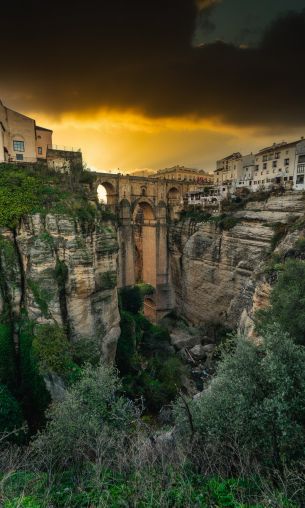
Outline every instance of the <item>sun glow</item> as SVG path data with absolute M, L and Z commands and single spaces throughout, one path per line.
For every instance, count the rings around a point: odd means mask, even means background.
M 111 171 L 130 172 L 138 169 L 153 170 L 178 164 L 187 165 L 214 171 L 216 159 L 238 150 L 245 153 L 263 147 L 268 141 L 265 132 L 260 132 L 254 127 L 244 128 L 224 123 L 220 117 L 213 117 L 202 119 L 190 116 L 173 118 L 149 118 L 137 112 L 129 111 L 108 110 L 88 111 L 81 113 L 71 113 L 56 117 L 38 113 L 34 111 L 27 111 L 28 115 L 36 119 L 37 124 L 53 129 L 53 140 L 54 144 L 78 147 L 82 149 L 85 161 L 91 169 L 102 171 Z

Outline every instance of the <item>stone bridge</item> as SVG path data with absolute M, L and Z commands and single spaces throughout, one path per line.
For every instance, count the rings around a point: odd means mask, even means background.
M 121 174 L 96 173 L 95 192 L 101 184 L 105 188 L 107 195 L 107 204 L 117 215 L 119 219 L 118 235 L 119 245 L 119 287 L 130 286 L 140 282 L 150 283 L 155 289 L 154 294 L 144 300 L 144 313 L 153 321 L 157 321 L 173 308 L 167 241 L 169 221 L 177 217 L 183 206 L 183 195 L 200 185 L 191 182 L 125 175 Z

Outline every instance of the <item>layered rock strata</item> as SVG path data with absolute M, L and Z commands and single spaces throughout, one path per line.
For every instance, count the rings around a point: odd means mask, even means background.
M 54 322 L 66 328 L 71 342 L 82 338 L 94 338 L 98 341 L 102 355 L 109 361 L 114 359 L 117 340 L 120 333 L 117 294 L 117 258 L 118 248 L 116 230 L 112 224 L 97 221 L 89 226 L 68 216 L 49 214 L 45 216 L 35 214 L 24 219 L 15 233 L 6 229 L 1 229 L 1 239 L 2 245 L 0 270 L 1 274 L 0 311 L 8 307 L 13 318 L 18 318 L 22 309 L 26 310 L 29 318 L 39 323 Z

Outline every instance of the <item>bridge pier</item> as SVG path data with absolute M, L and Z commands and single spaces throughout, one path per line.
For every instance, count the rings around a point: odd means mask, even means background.
M 115 210 L 118 216 L 118 238 L 119 246 L 118 273 L 119 287 L 131 286 L 139 282 L 145 282 L 151 284 L 155 289 L 154 297 L 147 297 L 144 309 L 148 316 L 153 322 L 157 322 L 172 309 L 174 305 L 171 286 L 168 250 L 168 222 L 178 217 L 183 203 L 183 194 L 199 186 L 194 183 L 132 176 L 117 174 L 96 173 L 96 189 L 100 183 L 107 190 L 107 205 Z

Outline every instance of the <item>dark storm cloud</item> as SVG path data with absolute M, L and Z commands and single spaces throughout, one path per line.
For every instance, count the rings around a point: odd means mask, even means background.
M 18 91 L 26 97 L 23 101 L 25 107 L 55 113 L 89 111 L 104 107 L 136 110 L 153 117 L 192 115 L 200 117 L 221 116 L 224 121 L 240 124 L 305 124 L 305 77 L 304 66 L 305 44 L 305 10 L 300 13 L 289 13 L 274 22 L 267 30 L 258 48 L 243 49 L 220 42 L 200 47 L 193 47 L 192 42 L 199 10 L 197 0 L 116 0 L 100 1 L 98 8 L 91 0 L 84 2 L 54 1 L 47 6 L 40 1 L 31 0 L 27 2 L 15 1 L 2 6 L 0 38 L 2 73 L 0 83 L 0 90 Z M 200 1 L 201 7 L 210 10 L 213 2 Z

